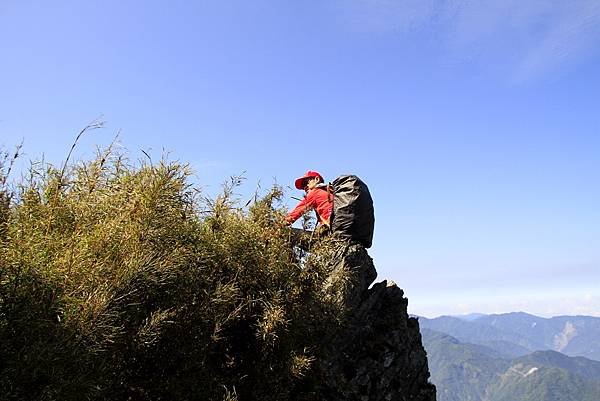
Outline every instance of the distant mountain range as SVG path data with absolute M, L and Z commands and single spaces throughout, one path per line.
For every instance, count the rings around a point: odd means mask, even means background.
M 554 350 L 570 356 L 580 356 L 600 361 L 600 318 L 585 316 L 562 316 L 550 318 L 544 318 L 524 313 L 514 313 L 487 315 L 468 315 L 467 318 L 446 316 L 433 319 L 419 317 L 420 327 L 430 329 L 449 334 L 462 342 L 484 345 L 503 353 L 510 357 L 525 355 L 534 351 L 543 350 Z
M 547 319 L 523 313 L 511 313 L 498 315 L 471 315 L 464 317 L 452 317 L 446 316 L 434 319 L 419 317 L 423 343 L 427 351 L 432 382 L 437 386 L 437 401 L 600 401 L 600 359 L 600 344 L 600 318 L 584 316 L 564 316 Z

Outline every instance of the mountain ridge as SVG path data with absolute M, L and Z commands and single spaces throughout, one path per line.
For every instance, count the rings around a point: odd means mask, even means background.
M 569 356 L 580 356 L 595 360 L 600 362 L 600 318 L 591 316 L 579 315 L 564 315 L 548 318 L 541 317 L 523 312 L 510 312 L 512 313 L 484 315 L 473 319 L 465 320 L 458 317 L 448 316 L 442 316 L 431 319 L 423 317 L 418 317 L 422 327 L 448 333 L 461 341 L 495 347 L 498 351 L 506 353 L 513 347 L 511 356 L 517 356 L 540 350 L 552 350 L 561 352 Z
M 600 399 L 600 362 L 583 357 L 571 357 L 552 350 L 537 351 L 515 358 L 511 358 L 495 349 L 484 345 L 462 342 L 449 334 L 421 327 L 423 343 L 427 351 L 432 382 L 437 386 L 438 401 L 521 401 L 596 401 Z

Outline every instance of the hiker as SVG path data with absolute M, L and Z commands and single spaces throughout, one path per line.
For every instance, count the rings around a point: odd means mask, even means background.
M 327 187 L 322 176 L 318 172 L 309 170 L 301 177 L 295 180 L 295 187 L 306 192 L 304 199 L 300 201 L 297 205 L 285 218 L 287 224 L 291 225 L 308 210 L 314 210 L 317 216 L 319 227 L 315 230 L 323 234 L 329 230 L 330 222 L 330 218 L 333 206 L 333 200 L 331 194 L 328 193 Z

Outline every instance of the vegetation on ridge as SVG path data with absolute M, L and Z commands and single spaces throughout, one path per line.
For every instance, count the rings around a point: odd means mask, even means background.
M 89 162 L 71 163 L 60 169 L 46 165 L 33 165 L 28 178 L 10 187 L 7 178 L 11 157 L 4 157 L 0 170 L 0 399 L 57 400 L 107 399 L 158 400 L 311 399 L 315 368 L 324 351 L 321 346 L 340 324 L 344 308 L 321 290 L 329 270 L 328 258 L 335 246 L 330 240 L 323 240 L 307 255 L 291 245 L 291 230 L 283 225 L 283 211 L 278 202 L 283 192 L 276 187 L 243 209 L 232 194 L 237 182 L 233 179 L 216 199 L 205 199 L 189 182 L 190 170 L 187 165 L 168 161 L 134 163 L 109 148 Z M 334 286 L 345 287 L 348 277 L 334 277 Z

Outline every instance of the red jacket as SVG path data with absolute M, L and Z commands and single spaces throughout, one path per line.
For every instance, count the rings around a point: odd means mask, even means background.
M 300 201 L 296 207 L 289 213 L 285 220 L 292 224 L 308 210 L 316 210 L 318 221 L 321 224 L 325 224 L 329 225 L 329 221 L 333 206 L 333 197 L 329 195 L 326 187 L 316 187 L 308 192 L 302 201 Z

